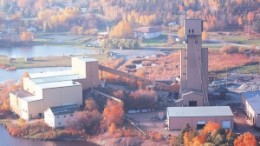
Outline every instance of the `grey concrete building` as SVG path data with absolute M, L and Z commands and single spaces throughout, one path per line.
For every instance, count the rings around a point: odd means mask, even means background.
M 180 91 L 181 101 L 180 99 L 176 106 L 201 106 L 208 105 L 208 48 L 202 48 L 202 41 L 203 21 L 199 19 L 186 19 L 184 24 L 185 24 L 186 45 L 186 49 L 181 50 L 180 63 L 181 61 L 180 80 L 181 84 Z

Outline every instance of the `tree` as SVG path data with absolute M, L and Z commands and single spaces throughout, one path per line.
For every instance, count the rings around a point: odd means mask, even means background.
M 29 7 L 31 2 L 33 1 L 30 0 L 18 0 L 18 2 L 17 3 L 20 8 L 22 8 Z
M 109 132 L 110 134 L 114 134 L 116 131 L 116 125 L 113 123 L 112 122 L 109 128 Z
M 208 39 L 208 35 L 206 31 L 203 31 L 202 34 L 202 40 L 204 41 Z
M 85 100 L 85 105 L 84 110 L 91 111 L 98 110 L 98 107 L 96 103 L 93 98 L 87 98 L 89 99 Z
M 204 134 L 213 133 L 211 132 L 216 132 L 220 127 L 219 123 L 214 122 L 210 121 L 204 126 L 204 127 L 202 131 Z
M 6 101 L 7 100 L 4 100 L 1 106 L 1 110 L 5 112 L 9 110 L 9 106 Z
M 131 37 L 133 32 L 132 33 L 132 28 L 131 24 L 127 22 L 122 20 L 123 21 L 121 21 L 115 26 L 114 26 L 110 32 L 109 36 L 113 38 L 129 38 Z
M 248 132 L 245 133 L 241 135 L 237 138 L 236 138 L 234 142 L 234 146 L 257 146 L 257 143 L 256 138 L 252 133 Z
M 18 120 L 18 124 L 21 128 L 22 127 L 25 125 L 25 120 L 21 118 L 19 118 Z
M 184 38 L 185 34 L 184 27 L 182 27 L 178 30 L 178 34 L 179 38 Z
M 48 2 L 49 1 L 43 0 L 37 0 L 35 4 L 34 5 L 35 9 L 40 9 L 41 10 L 45 8 Z
M 34 37 L 34 34 L 31 32 L 22 32 L 20 35 L 20 41 L 25 42 L 32 41 Z
M 238 20 L 238 25 L 243 25 L 243 18 L 242 17 L 238 17 L 237 22 Z
M 247 15 L 247 19 L 250 23 L 251 22 L 254 20 L 254 16 L 255 16 L 253 12 L 249 12 Z
M 123 107 L 123 103 L 122 102 L 118 102 L 110 100 L 108 100 L 105 109 L 104 107 L 103 116 L 103 122 L 105 125 L 107 127 L 111 125 L 113 123 L 117 126 L 121 125 L 123 121 L 124 111 Z
M 94 134 L 98 132 L 97 127 L 99 127 L 100 121 L 100 116 L 99 112 L 95 110 L 96 111 L 86 111 L 78 112 L 74 113 L 74 118 L 67 121 L 69 127 L 76 130 L 80 130 L 84 129 L 88 134 Z
M 157 93 L 153 90 L 146 90 L 140 89 L 136 91 L 130 93 L 129 97 L 125 99 L 126 107 L 128 110 L 131 109 L 136 109 L 140 110 L 145 109 L 149 109 L 154 108 L 154 107 L 156 103 L 158 98 L 157 97 Z
M 260 19 L 257 19 L 257 20 L 253 22 L 253 29 L 257 32 L 259 33 L 260 31 Z

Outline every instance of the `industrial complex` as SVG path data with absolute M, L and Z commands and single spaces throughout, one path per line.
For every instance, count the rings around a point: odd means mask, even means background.
M 98 65 L 97 60 L 83 57 L 77 58 L 72 58 L 72 71 L 53 72 L 49 72 L 32 74 L 28 77 L 23 79 L 23 89 L 19 89 L 15 91 L 10 93 L 10 105 L 13 111 L 19 115 L 22 118 L 27 120 L 38 117 L 43 117 L 44 111 L 51 107 L 60 106 L 64 106 L 73 104 L 82 105 L 83 101 L 83 90 L 92 87 L 97 87 L 100 83 L 98 76 Z
M 199 19 L 185 19 L 186 49 L 181 50 L 180 61 L 180 80 L 178 84 L 170 85 L 161 82 L 148 79 L 101 65 L 100 65 L 96 59 L 85 57 L 71 57 L 72 67 L 70 71 L 51 72 L 37 73 L 23 79 L 23 88 L 10 93 L 10 103 L 12 111 L 19 115 L 23 119 L 28 120 L 36 118 L 44 118 L 44 120 L 49 126 L 54 128 L 67 126 L 66 122 L 69 118 L 73 118 L 75 112 L 79 110 L 83 103 L 84 91 L 98 87 L 103 81 L 102 72 L 104 71 L 148 85 L 155 89 L 170 91 L 178 94 L 178 99 L 174 100 L 173 106 L 165 107 L 166 122 L 168 130 L 181 130 L 187 123 L 194 129 L 201 129 L 210 121 L 218 122 L 223 129 L 233 129 L 234 125 L 233 112 L 229 106 L 210 106 L 208 94 L 208 48 L 202 48 L 202 41 L 203 21 Z M 254 92 L 241 93 L 241 100 L 249 118 L 255 126 L 260 127 L 260 113 L 259 108 L 260 100 L 259 91 Z

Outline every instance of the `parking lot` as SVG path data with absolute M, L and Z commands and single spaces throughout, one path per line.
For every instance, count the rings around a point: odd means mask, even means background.
M 165 111 L 157 111 L 157 112 L 139 113 L 131 114 L 127 114 L 127 116 L 133 120 L 140 128 L 147 132 L 151 131 L 160 133 L 161 134 L 164 136 L 173 135 L 178 135 L 179 131 L 169 131 L 164 127 L 165 123 L 165 119 L 162 119 L 162 120 L 158 118 L 159 113 L 164 112 Z

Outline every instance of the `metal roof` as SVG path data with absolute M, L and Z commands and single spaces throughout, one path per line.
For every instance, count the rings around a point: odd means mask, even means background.
M 41 100 L 44 98 L 37 96 L 27 96 L 29 97 L 20 98 L 23 100 L 27 102 L 31 102 Z
M 152 33 L 161 32 L 160 28 L 152 27 L 140 27 L 135 30 L 136 32 L 145 33 Z
M 41 84 L 37 84 L 37 87 L 39 87 L 43 89 L 54 88 L 64 87 L 73 86 L 81 86 L 81 84 L 77 82 L 69 81 L 63 81 L 59 82 L 54 82 Z
M 229 106 L 204 106 L 202 107 L 169 107 L 167 108 L 167 112 L 170 118 L 171 117 L 205 117 L 222 116 L 233 116 L 233 114 Z
M 79 59 L 85 62 L 96 62 L 97 60 L 95 58 L 85 57 L 80 57 Z
M 242 93 L 241 96 L 245 98 L 245 100 L 249 101 L 248 102 L 258 115 L 259 113 L 260 115 L 260 90 L 255 90 L 257 91 L 250 91 Z
M 83 79 L 80 75 L 76 74 L 70 74 L 66 75 L 62 75 L 54 76 L 42 77 L 31 79 L 35 84 L 49 83 L 54 82 L 65 81 L 69 81 L 77 79 Z
M 72 71 L 70 70 L 65 70 L 63 71 L 51 71 L 36 73 L 30 73 L 30 78 L 32 79 L 46 77 L 50 77 L 64 75 L 71 75 L 72 73 Z
M 66 105 L 62 106 L 50 107 L 50 109 L 54 115 L 60 115 L 69 114 L 73 113 L 79 109 L 79 106 L 77 104 L 74 104 L 70 105 Z

